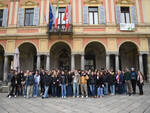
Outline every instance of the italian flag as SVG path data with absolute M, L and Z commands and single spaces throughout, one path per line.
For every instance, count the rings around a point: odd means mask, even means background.
M 68 32 L 69 26 L 69 25 L 68 12 L 68 5 L 66 8 L 65 14 L 63 20 L 65 21 L 66 25 L 67 32 Z
M 55 31 L 57 29 L 58 21 L 58 14 L 59 4 L 59 0 L 57 0 L 57 5 L 55 18 Z

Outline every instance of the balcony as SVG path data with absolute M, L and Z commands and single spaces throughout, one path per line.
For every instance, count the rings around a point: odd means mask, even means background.
M 69 24 L 69 28 L 67 33 L 66 25 L 64 24 L 58 24 L 57 28 L 55 31 L 55 26 L 53 23 L 52 28 L 51 30 L 48 30 L 49 39 L 52 35 L 58 35 L 59 39 L 60 38 L 64 35 L 69 35 L 70 37 L 71 38 L 72 38 L 73 30 L 73 25 L 71 24 Z

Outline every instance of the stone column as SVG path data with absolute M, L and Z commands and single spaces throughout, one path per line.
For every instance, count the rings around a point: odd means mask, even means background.
M 115 63 L 116 73 L 119 69 L 119 55 L 117 53 L 115 56 Z
M 75 54 L 72 54 L 71 57 L 71 71 L 75 70 Z
M 50 56 L 49 53 L 46 57 L 46 70 L 50 70 Z
M 147 78 L 148 76 L 147 80 L 148 78 L 148 82 L 150 82 L 150 54 L 148 54 L 147 57 L 148 67 L 148 71 L 147 76 L 148 74 Z
M 40 55 L 37 55 L 37 69 L 40 70 L 40 61 L 41 63 Z
M 143 57 L 141 53 L 139 53 L 139 69 L 142 73 L 143 75 Z
M 85 65 L 84 54 L 81 54 L 81 70 L 84 70 Z
M 107 70 L 110 69 L 110 54 L 106 54 L 106 68 Z
M 6 81 L 7 80 L 8 72 L 8 56 L 5 55 L 4 62 L 4 68 L 3 81 Z

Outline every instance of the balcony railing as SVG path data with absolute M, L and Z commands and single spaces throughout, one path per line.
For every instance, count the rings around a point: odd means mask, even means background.
M 73 28 L 72 24 L 69 24 L 69 28 L 67 32 L 66 25 L 64 24 L 58 24 L 57 28 L 55 31 L 55 26 L 53 23 L 52 28 L 51 30 L 48 30 L 49 37 L 53 35 L 59 35 L 57 36 L 62 37 L 62 35 L 70 35 L 71 38 L 73 33 Z

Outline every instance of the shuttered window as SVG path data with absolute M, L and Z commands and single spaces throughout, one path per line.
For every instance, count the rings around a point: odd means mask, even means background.
M 33 21 L 34 13 L 34 9 L 33 8 L 31 9 L 25 9 L 25 16 L 24 25 L 27 26 L 33 26 Z
M 3 17 L 3 10 L 0 10 L 0 27 L 2 27 Z
M 94 24 L 98 24 L 98 8 L 96 7 L 90 7 L 88 8 L 89 12 L 89 24 L 92 24 L 90 25 Z
M 131 23 L 130 16 L 130 14 L 129 7 L 121 7 L 120 21 L 122 23 Z

